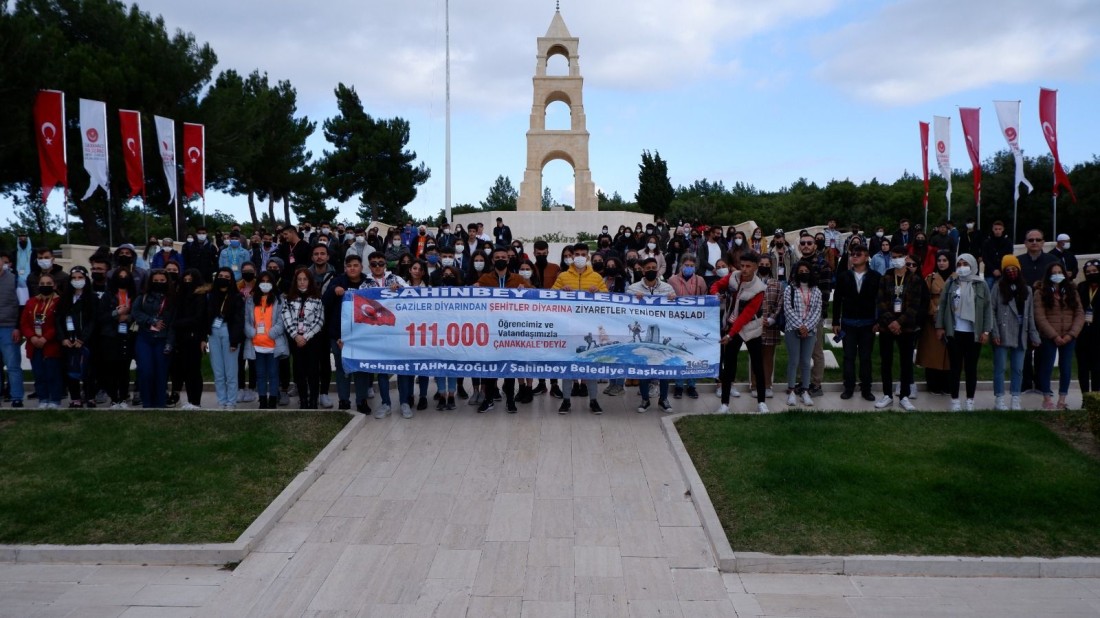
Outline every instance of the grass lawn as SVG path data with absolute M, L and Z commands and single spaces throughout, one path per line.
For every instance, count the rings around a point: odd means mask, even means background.
M 1100 556 L 1100 462 L 1073 449 L 1039 421 L 1039 413 L 968 413 L 964 414 L 897 414 L 793 413 L 763 416 L 696 416 L 680 419 L 676 425 L 714 504 L 732 547 L 737 551 L 756 551 L 777 554 L 875 554 L 1024 556 Z
M 0 409 L 0 543 L 15 544 L 174 543 L 233 542 L 289 483 L 348 422 L 347 415 L 326 413 L 260 413 L 104 411 L 24 411 Z

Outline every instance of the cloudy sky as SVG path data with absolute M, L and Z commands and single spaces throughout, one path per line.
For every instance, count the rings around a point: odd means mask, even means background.
M 598 2 L 561 1 L 561 12 L 572 34 L 579 38 L 594 182 L 607 193 L 634 195 L 641 150 L 657 150 L 667 161 L 674 186 L 705 178 L 775 190 L 803 177 L 823 184 L 834 178 L 894 180 L 905 171 L 920 172 L 918 121 L 937 115 L 952 116 L 954 168 L 969 169 L 956 107 L 981 106 L 983 157 L 1003 147 L 992 100 L 1022 100 L 1021 145 L 1029 155 L 1048 152 L 1039 129 L 1037 102 L 1040 85 L 1059 89 L 1060 150 L 1066 164 L 1092 159 L 1100 126 L 1095 109 L 1100 96 L 1100 3 L 1095 0 L 702 0 L 605 0 Z M 273 80 L 289 79 L 298 91 L 301 112 L 319 121 L 336 113 L 333 88 L 339 81 L 354 85 L 371 115 L 404 117 L 411 122 L 411 147 L 433 172 L 409 209 L 416 215 L 436 214 L 444 204 L 444 0 L 401 0 L 288 2 L 284 0 L 141 0 L 141 8 L 213 45 L 222 69 L 265 70 Z M 554 14 L 553 0 L 451 0 L 453 203 L 478 203 L 500 173 L 518 186 L 523 175 L 537 37 L 544 34 Z M 572 169 L 561 161 L 546 166 L 544 182 L 560 202 L 572 203 Z M 246 213 L 243 198 L 210 195 L 209 207 L 236 214 Z M 568 111 L 552 108 L 547 118 L 550 127 L 568 125 Z M 318 131 L 309 145 L 317 156 L 328 146 Z M 352 218 L 355 201 L 343 205 L 342 214 Z

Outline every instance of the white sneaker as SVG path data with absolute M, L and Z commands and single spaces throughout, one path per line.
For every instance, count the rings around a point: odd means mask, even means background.
M 1018 394 L 1011 397 L 1011 410 L 1018 411 L 1022 410 L 1022 405 L 1021 398 Z
M 1008 411 L 1008 406 L 1003 395 L 995 396 L 995 409 L 999 411 Z
M 390 406 L 386 404 L 381 404 L 375 411 L 373 416 L 377 419 L 382 419 L 390 415 Z
M 813 399 L 808 390 L 803 392 L 802 397 L 802 401 L 804 406 L 811 407 L 814 405 Z
M 973 412 L 975 408 L 974 399 L 968 398 L 965 402 L 965 410 L 969 412 Z
M 251 403 L 254 402 L 258 402 L 259 398 L 258 392 L 251 389 L 246 389 L 246 396 L 248 397 L 247 402 Z
M 715 394 L 717 398 L 721 399 L 722 397 L 722 390 L 720 386 L 717 386 L 716 389 Z
M 730 411 L 728 405 L 722 404 L 724 405 L 720 405 L 718 409 L 716 410 L 716 414 L 728 414 Z
M 298 390 L 296 384 L 291 383 L 287 392 L 289 397 L 298 397 Z
M 321 394 L 319 397 L 319 407 L 326 409 L 330 409 L 334 406 L 328 394 Z
M 180 406 L 180 409 L 185 410 L 195 410 L 200 409 L 200 407 L 190 403 L 191 402 L 186 402 Z
M 758 413 L 765 414 L 770 412 L 770 411 L 766 403 L 760 402 L 762 403 L 758 403 L 757 409 Z
M 97 405 L 102 405 L 107 403 L 108 399 L 106 392 L 101 390 L 96 393 L 94 400 Z
M 38 409 L 48 409 L 50 408 L 50 404 L 48 402 L 42 401 L 38 404 Z
M 239 389 L 237 395 L 237 401 L 244 402 L 248 402 L 248 393 L 247 389 Z
M 788 394 L 787 405 L 792 407 L 797 405 L 797 396 L 792 389 Z
M 879 409 L 883 409 L 892 406 L 893 402 L 893 397 L 889 395 L 885 395 L 875 403 L 875 408 Z
M 375 395 L 374 387 L 369 387 L 367 388 L 366 397 L 368 399 L 373 399 Z
M 913 400 L 917 399 L 918 390 L 916 382 L 910 385 L 910 392 L 909 399 Z
M 768 387 L 765 391 L 765 397 L 768 398 L 773 398 L 774 394 L 773 389 L 769 388 Z
M 907 411 L 914 411 L 916 408 L 911 402 L 909 397 L 901 397 L 900 404 L 903 409 Z
M 730 395 L 735 398 L 737 398 L 741 397 L 741 394 L 739 390 L 733 385 L 731 385 L 730 390 Z
M 410 419 L 413 418 L 414 414 L 412 409 L 407 403 L 403 403 L 400 408 L 401 416 L 406 419 Z
M 951 399 L 950 408 L 950 412 L 957 412 L 961 411 L 961 405 L 959 399 L 955 398 L 956 399 Z

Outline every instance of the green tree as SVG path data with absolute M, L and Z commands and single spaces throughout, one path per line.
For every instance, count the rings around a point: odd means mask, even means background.
M 642 162 L 639 166 L 639 187 L 635 197 L 637 203 L 642 212 L 658 216 L 663 215 L 669 210 L 674 196 L 674 192 L 668 174 L 667 164 L 656 150 L 652 156 L 647 149 L 642 152 Z
M 360 198 L 360 219 L 398 223 L 408 217 L 403 208 L 417 196 L 417 188 L 428 180 L 430 172 L 424 163 L 414 167 L 416 153 L 405 149 L 409 139 L 409 122 L 398 117 L 390 119 L 375 119 L 366 113 L 355 90 L 340 83 L 335 90 L 339 114 L 323 123 L 324 137 L 335 147 L 332 152 L 326 152 L 319 165 L 328 195 L 343 202 L 358 194 Z
M 544 187 L 541 203 L 541 210 L 545 211 L 549 211 L 556 203 L 552 195 L 551 189 L 548 187 Z
M 518 192 L 511 183 L 510 178 L 500 175 L 496 180 L 490 189 L 486 199 L 480 202 L 482 210 L 487 211 L 515 211 L 517 207 Z

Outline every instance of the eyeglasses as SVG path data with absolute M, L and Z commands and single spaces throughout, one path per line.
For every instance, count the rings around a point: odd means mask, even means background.
M 815 244 L 815 242 L 813 241 L 800 241 L 799 244 L 803 246 L 811 246 Z
M 374 267 L 383 267 L 387 264 L 383 261 L 371 261 L 370 263 L 369 261 L 369 266 Z
M 916 268 L 918 264 L 914 263 L 906 263 L 906 267 L 909 268 Z

